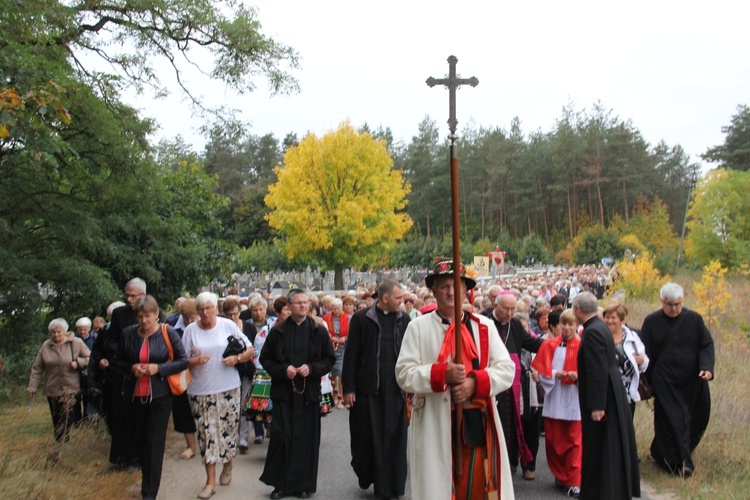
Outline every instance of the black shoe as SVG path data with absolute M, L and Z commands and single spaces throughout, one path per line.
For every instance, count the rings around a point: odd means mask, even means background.
M 685 461 L 682 466 L 681 475 L 683 478 L 687 478 L 693 475 L 694 471 L 694 467 L 693 466 L 689 461 Z
M 301 498 L 305 499 L 310 497 L 311 496 L 309 492 L 305 491 L 303 491 L 295 495 L 298 497 L 296 498 Z
M 241 455 L 245 455 L 246 454 L 248 450 L 248 446 L 242 445 L 241 446 L 240 444 L 239 449 Z
M 280 499 L 285 497 L 285 495 L 284 491 L 279 488 L 275 488 L 272 492 L 270 496 L 270 498 L 276 500 L 276 499 Z
M 358 479 L 358 483 L 360 488 L 363 490 L 367 490 L 369 487 L 371 483 L 369 483 L 362 479 Z

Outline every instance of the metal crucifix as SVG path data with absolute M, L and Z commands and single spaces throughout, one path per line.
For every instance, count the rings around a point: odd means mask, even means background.
M 437 85 L 444 85 L 449 91 L 449 117 L 448 122 L 451 134 L 450 137 L 452 144 L 455 140 L 455 134 L 457 125 L 456 112 L 456 89 L 462 85 L 467 84 L 476 87 L 479 82 L 477 78 L 473 77 L 465 79 L 461 79 L 456 73 L 456 66 L 458 59 L 454 56 L 450 56 L 447 60 L 449 64 L 448 78 L 438 79 L 431 77 L 426 80 L 428 86 L 433 87 Z
M 461 288 L 460 265 L 460 247 L 458 181 L 458 163 L 456 151 L 456 128 L 457 124 L 456 113 L 456 89 L 460 86 L 466 84 L 476 87 L 480 81 L 475 77 L 461 79 L 456 73 L 456 64 L 458 60 L 454 55 L 448 58 L 449 68 L 448 77 L 442 79 L 428 78 L 426 82 L 428 86 L 444 85 L 449 91 L 449 117 L 448 122 L 450 129 L 450 164 L 452 223 L 453 267 L 455 298 L 454 309 L 455 347 L 455 356 L 453 362 L 462 364 L 462 307 L 464 298 L 460 293 Z M 456 405 L 456 426 L 454 430 L 454 477 L 462 474 L 462 436 L 463 418 L 461 405 Z

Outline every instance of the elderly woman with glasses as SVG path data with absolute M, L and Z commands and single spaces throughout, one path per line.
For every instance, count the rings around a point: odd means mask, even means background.
M 206 483 L 198 498 L 207 499 L 216 493 L 216 464 L 221 463 L 223 467 L 219 480 L 221 485 L 229 485 L 232 479 L 232 460 L 236 454 L 239 434 L 241 380 L 236 365 L 250 360 L 253 355 L 252 344 L 242 332 L 235 321 L 218 316 L 218 296 L 210 292 L 203 292 L 196 297 L 195 302 L 199 320 L 189 325 L 184 332 L 182 340 L 185 351 L 188 355 L 192 379 L 187 391 L 196 423 L 199 448 L 206 468 Z M 241 353 L 224 356 L 230 337 L 240 339 L 246 348 Z

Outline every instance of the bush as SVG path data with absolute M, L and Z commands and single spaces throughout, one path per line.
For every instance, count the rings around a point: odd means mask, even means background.
M 617 262 L 617 269 L 620 275 L 613 285 L 610 289 L 610 294 L 614 294 L 623 291 L 629 299 L 633 299 L 652 300 L 656 298 L 661 287 L 669 281 L 669 275 L 664 276 L 655 268 L 653 259 L 649 253 L 645 251 L 639 255 L 632 259 L 627 259 Z
M 728 290 L 728 285 L 726 281 L 725 276 L 727 269 L 723 268 L 719 261 L 712 261 L 704 267 L 701 281 L 693 284 L 697 300 L 696 309 L 704 318 L 709 331 L 713 328 L 721 325 L 721 316 L 726 314 L 728 305 L 732 297 Z

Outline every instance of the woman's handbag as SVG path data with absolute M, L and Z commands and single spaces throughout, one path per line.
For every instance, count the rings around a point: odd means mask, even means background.
M 653 397 L 654 389 L 652 385 L 648 382 L 642 373 L 639 377 L 638 391 L 642 402 L 643 401 L 647 400 Z
M 166 377 L 172 394 L 177 396 L 183 394 L 187 389 L 192 379 L 190 371 L 186 369 L 184 371 L 170 375 Z M 168 336 L 167 329 L 167 324 L 161 324 L 161 330 L 168 350 L 169 356 L 168 361 L 174 361 L 174 355 L 173 348 Z
M 222 356 L 224 359 L 230 356 L 234 356 L 242 354 L 247 348 L 245 342 L 241 338 L 230 335 L 227 340 L 228 344 Z

